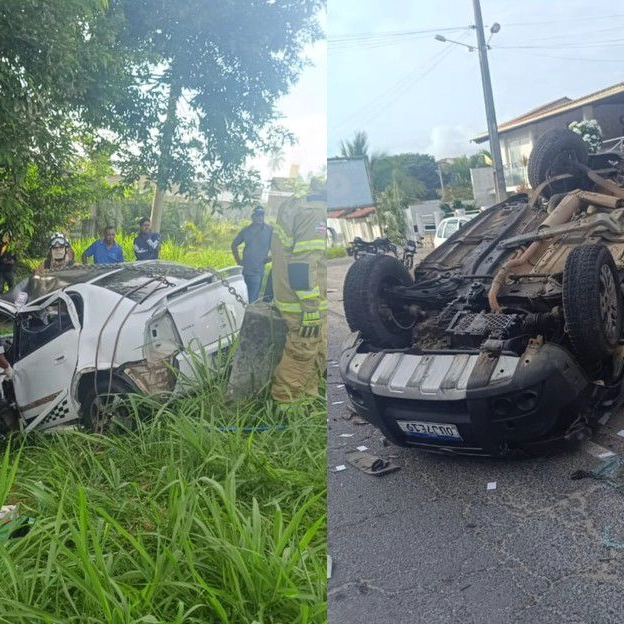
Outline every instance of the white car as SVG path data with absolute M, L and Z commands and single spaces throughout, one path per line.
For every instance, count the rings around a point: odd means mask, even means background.
M 193 371 L 193 351 L 207 354 L 211 359 L 227 347 L 241 326 L 247 294 L 240 267 L 232 267 L 216 273 L 166 261 L 145 261 L 111 265 L 92 265 L 32 275 L 0 300 L 0 319 L 7 356 L 14 369 L 14 380 L 2 382 L 7 404 L 0 411 L 6 429 L 20 424 L 25 431 L 49 429 L 58 425 L 81 424 L 90 429 L 101 428 L 102 407 L 116 395 L 134 392 L 149 394 L 180 392 Z
M 438 247 L 457 231 L 466 223 L 472 219 L 475 215 L 471 214 L 455 216 L 443 219 L 438 225 L 434 239 L 434 248 Z

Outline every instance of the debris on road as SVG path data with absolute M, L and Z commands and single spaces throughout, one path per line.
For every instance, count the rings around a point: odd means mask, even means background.
M 364 452 L 365 451 L 369 448 L 363 445 L 361 446 L 356 447 L 358 451 Z
M 333 566 L 333 562 L 331 557 L 328 553 L 327 558 L 327 579 L 330 579 L 332 575 Z
M 340 472 L 346 470 L 346 466 L 344 465 L 338 465 L 331 471 L 336 472 Z
M 400 466 L 394 464 L 388 460 L 382 458 L 362 451 L 355 451 L 346 454 L 345 459 L 349 463 L 367 474 L 376 475 L 380 475 L 399 470 Z
M 497 484 L 496 481 L 492 481 L 494 482 L 488 482 L 487 485 L 487 491 L 495 490 L 497 488 Z
M 341 433 L 339 437 L 345 438 L 352 437 L 355 435 L 352 433 Z

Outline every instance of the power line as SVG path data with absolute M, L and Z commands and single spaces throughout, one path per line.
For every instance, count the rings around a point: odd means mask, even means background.
M 527 56 L 560 60 L 565 60 L 587 62 L 603 62 L 622 63 L 621 59 L 617 58 L 606 59 L 588 58 L 584 58 L 564 56 L 557 56 L 537 53 L 525 52 L 522 56 Z M 502 50 L 505 52 L 512 48 L 507 48 Z
M 432 56 L 429 60 L 430 65 L 419 73 L 412 72 L 402 77 L 400 80 L 355 111 L 351 112 L 348 119 L 344 119 L 337 124 L 336 128 L 339 130 L 349 124 L 362 113 L 368 110 L 367 115 L 360 123 L 365 125 L 374 119 L 387 108 L 387 102 L 391 93 L 394 99 L 397 99 L 409 91 L 416 83 L 425 77 L 435 69 L 454 50 L 454 46 L 449 45 Z M 471 30 L 466 28 L 464 33 L 457 38 L 461 39 L 466 38 Z

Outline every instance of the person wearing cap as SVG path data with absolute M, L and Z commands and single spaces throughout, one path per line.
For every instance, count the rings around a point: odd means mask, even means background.
M 273 261 L 272 274 L 275 304 L 287 326 L 287 335 L 282 357 L 274 372 L 271 393 L 275 403 L 284 404 L 306 397 L 319 397 L 319 384 L 321 376 L 326 369 L 327 274 L 326 269 L 327 206 L 326 189 L 321 181 L 312 179 L 306 198 L 287 200 L 279 209 L 271 247 Z
M 71 267 L 74 263 L 75 255 L 68 239 L 62 233 L 58 232 L 51 237 L 49 244 L 49 248 L 48 253 L 42 265 L 38 270 L 53 270 Z
M 231 246 L 232 253 L 237 264 L 243 267 L 243 275 L 248 291 L 248 302 L 253 302 L 258 299 L 265 270 L 265 265 L 268 261 L 273 227 L 264 222 L 264 207 L 257 205 L 252 212 L 252 223 L 241 230 L 234 239 Z M 242 261 L 238 249 L 241 244 L 244 244 Z
M 144 217 L 139 220 L 139 233 L 133 243 L 133 247 L 135 254 L 137 260 L 151 260 L 158 259 L 161 243 L 160 235 L 151 231 L 151 222 L 149 218 Z

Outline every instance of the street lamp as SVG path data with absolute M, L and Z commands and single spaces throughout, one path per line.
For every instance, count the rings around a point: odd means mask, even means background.
M 435 39 L 442 42 L 447 42 L 456 44 L 465 47 L 467 47 L 471 52 L 477 49 L 473 46 L 468 45 L 457 41 L 448 39 L 445 37 L 441 35 L 437 34 L 436 36 L 435 34 Z
M 478 48 L 488 131 L 494 171 L 494 183 L 497 203 L 505 200 L 507 196 L 498 131 L 491 84 L 487 54 L 488 45 L 485 40 L 484 31 L 479 0 L 473 0 L 475 19 L 475 28 L 477 35 Z M 473 47 L 459 42 L 449 40 L 441 35 L 435 35 L 435 40 L 453 43 L 467 47 L 472 51 Z M 498 33 L 501 25 L 495 22 L 490 29 L 491 35 Z

